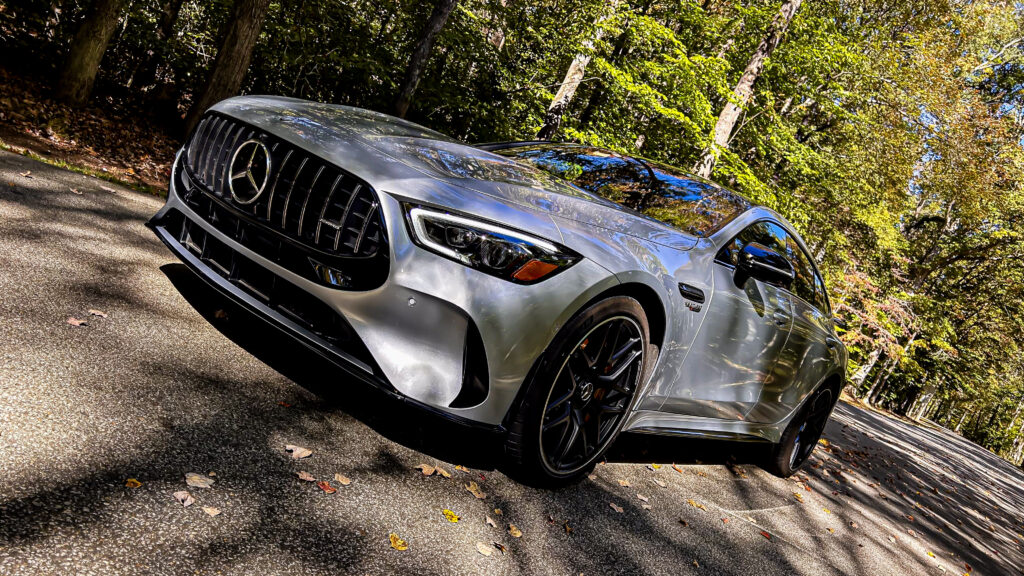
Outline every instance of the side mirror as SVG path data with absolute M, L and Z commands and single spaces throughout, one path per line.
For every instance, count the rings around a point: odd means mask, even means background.
M 737 264 L 737 273 L 747 277 L 751 277 L 766 283 L 789 289 L 795 277 L 795 273 L 791 263 L 783 256 L 759 243 L 750 243 L 745 246 L 738 255 Z
M 845 330 L 849 330 L 849 326 L 845 319 L 839 316 L 833 316 L 833 325 L 838 328 Z

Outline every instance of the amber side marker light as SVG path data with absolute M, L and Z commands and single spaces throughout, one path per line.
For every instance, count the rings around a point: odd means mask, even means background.
M 513 274 L 513 278 L 520 281 L 529 282 L 539 279 L 545 276 L 559 267 L 557 265 L 535 259 L 526 263 Z

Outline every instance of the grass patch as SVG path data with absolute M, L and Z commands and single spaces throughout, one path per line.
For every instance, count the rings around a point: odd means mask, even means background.
M 167 198 L 167 190 L 137 182 L 124 180 L 110 173 L 88 167 L 70 163 L 63 160 L 46 157 L 38 154 L 27 148 L 11 145 L 0 139 L 0 149 L 9 152 L 21 155 L 51 166 L 107 181 L 142 193 L 162 198 Z

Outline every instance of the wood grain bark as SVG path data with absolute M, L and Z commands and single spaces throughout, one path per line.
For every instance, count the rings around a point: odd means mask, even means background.
M 68 55 L 59 74 L 57 85 L 57 97 L 67 103 L 74 105 L 84 104 L 91 95 L 100 64 L 107 47 L 117 27 L 126 0 L 96 0 L 90 6 L 70 45 Z
M 396 116 L 404 118 L 408 111 L 414 95 L 422 76 L 437 36 L 447 21 L 458 0 L 438 0 L 417 43 L 409 62 L 399 93 L 393 108 L 393 112 Z

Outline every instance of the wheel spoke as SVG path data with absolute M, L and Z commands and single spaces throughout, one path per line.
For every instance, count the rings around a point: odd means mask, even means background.
M 616 387 L 617 382 L 625 372 L 636 360 L 642 356 L 642 350 L 636 350 L 631 354 L 610 374 L 599 376 L 596 379 L 600 382 L 606 384 L 610 384 L 614 387 Z
M 574 390 L 571 390 L 566 393 L 560 397 L 550 402 L 547 408 L 545 415 L 549 415 L 555 411 L 554 409 L 564 404 L 571 399 L 574 393 Z
M 556 460 L 559 463 L 564 463 L 566 456 L 568 455 L 580 436 L 581 427 L 580 427 L 576 417 L 575 418 L 576 411 L 572 411 L 572 417 L 570 418 L 568 438 L 566 441 L 563 436 L 564 445 L 560 443 L 561 450 Z

